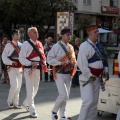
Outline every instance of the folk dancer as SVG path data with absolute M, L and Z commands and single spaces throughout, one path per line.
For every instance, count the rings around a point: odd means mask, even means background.
M 40 62 L 45 65 L 46 65 L 46 58 L 44 53 L 44 49 L 43 48 L 42 43 L 37 40 L 38 38 L 38 31 L 36 27 L 32 27 L 28 29 L 28 35 L 30 38 L 30 40 L 24 42 L 22 46 L 20 54 L 19 59 L 21 63 L 24 67 L 24 72 L 26 83 L 27 96 L 24 102 L 23 101 L 23 105 L 26 109 L 26 110 L 30 112 L 31 117 L 37 118 L 36 117 L 38 116 L 36 111 L 34 102 L 34 98 L 36 95 L 39 87 L 40 77 Z
M 100 84 L 101 84 L 102 89 L 103 91 L 105 90 L 102 78 L 99 76 L 102 74 L 104 75 L 101 77 L 104 77 L 106 81 L 107 80 L 109 79 L 108 69 L 108 65 L 106 55 L 103 48 L 99 42 L 97 42 L 99 33 L 98 28 L 96 25 L 92 25 L 87 28 L 88 38 L 88 40 L 87 40 L 80 45 L 77 61 L 78 66 L 82 73 L 79 77 L 80 83 L 80 88 L 81 94 L 82 104 L 80 112 L 78 119 L 79 120 L 94 120 L 94 113 L 96 109 L 98 101 Z
M 14 29 L 14 31 L 13 29 L 11 33 L 12 37 L 12 41 L 9 43 L 7 43 L 3 51 L 2 56 L 2 60 L 5 65 L 7 65 L 8 73 L 10 81 L 10 84 L 11 86 L 9 91 L 8 100 L 7 100 L 9 108 L 13 108 L 15 107 L 19 109 L 23 108 L 21 107 L 23 106 L 19 105 L 19 93 L 21 88 L 22 82 L 22 66 L 19 61 L 18 59 L 20 50 L 22 44 L 19 41 L 20 36 L 19 31 Z
M 58 119 L 58 115 L 57 114 L 58 110 L 60 110 L 60 120 L 69 120 L 69 119 L 65 114 L 65 110 L 68 97 L 69 98 L 71 82 L 71 75 L 73 76 L 75 74 L 76 70 L 76 60 L 74 50 L 72 46 L 72 45 L 69 44 L 70 38 L 70 29 L 64 29 L 61 31 L 61 35 L 62 39 L 60 41 L 53 45 L 53 46 L 49 52 L 48 53 L 47 60 L 48 64 L 52 65 L 53 67 L 53 74 L 54 78 L 59 94 L 59 95 L 52 110 L 52 120 L 56 120 Z

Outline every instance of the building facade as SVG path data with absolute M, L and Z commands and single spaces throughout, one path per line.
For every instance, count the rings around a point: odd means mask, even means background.
M 120 19 L 120 0 L 78 0 L 76 1 L 77 3 L 77 12 L 75 13 L 86 14 L 91 15 L 91 17 L 95 17 L 96 18 L 96 22 L 95 20 L 96 24 L 97 24 L 101 27 L 102 27 L 106 29 L 117 29 L 116 22 L 116 20 Z
M 76 16 L 83 14 L 89 15 L 92 18 L 94 18 L 94 20 L 93 24 L 97 24 L 100 27 L 105 29 L 114 31 L 119 29 L 120 27 L 120 26 L 118 26 L 117 22 L 118 20 L 120 24 L 120 0 L 76 0 L 77 6 L 77 11 L 75 13 Z M 113 35 L 114 37 L 111 38 L 116 38 L 115 36 L 117 36 L 117 38 L 116 40 L 113 41 L 120 40 L 120 32 L 119 30 L 118 35 L 114 35 Z

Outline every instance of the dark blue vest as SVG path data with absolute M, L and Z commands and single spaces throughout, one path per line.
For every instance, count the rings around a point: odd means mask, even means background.
M 104 67 L 108 67 L 107 56 L 102 45 L 98 42 L 96 45 L 96 46 L 100 52 L 102 56 L 103 60 L 103 63 Z M 92 63 L 97 61 L 101 61 L 96 52 L 95 53 L 92 57 L 88 59 L 88 63 Z

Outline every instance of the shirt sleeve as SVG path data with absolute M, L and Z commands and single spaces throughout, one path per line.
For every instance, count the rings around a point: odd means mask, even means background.
M 54 45 L 53 46 L 49 52 L 48 51 L 47 59 L 47 63 L 53 66 L 61 65 L 61 62 L 57 60 L 57 53 L 58 47 Z
M 92 74 L 88 66 L 88 61 L 87 57 L 89 52 L 88 51 L 87 47 L 83 44 L 81 44 L 79 50 L 77 61 L 77 64 L 83 75 L 88 78 L 92 76 Z
M 7 57 L 10 56 L 11 50 L 10 52 L 11 48 L 11 45 L 8 43 L 5 47 L 2 54 L 2 60 L 4 64 L 8 65 L 12 65 L 13 61 L 12 61 Z
M 31 60 L 30 62 L 27 58 L 28 46 L 27 47 L 26 43 L 23 43 L 21 48 L 19 56 L 19 60 L 21 64 L 27 66 L 31 65 Z
M 40 51 L 42 62 L 46 63 L 46 56 L 45 55 L 43 46 L 41 42 L 39 42 L 40 47 L 39 45 L 40 49 L 39 48 Z

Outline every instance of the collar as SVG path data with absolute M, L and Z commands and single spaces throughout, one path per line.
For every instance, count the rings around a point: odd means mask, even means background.
M 12 41 L 16 46 L 18 43 L 17 41 L 16 43 L 13 39 Z
M 64 46 L 68 46 L 68 44 L 66 44 L 62 41 L 60 41 Z
M 35 45 L 36 45 L 36 41 L 34 42 L 31 38 L 30 41 Z
M 92 44 L 96 46 L 97 42 L 95 43 L 93 43 L 89 38 L 88 41 Z

